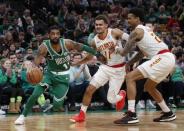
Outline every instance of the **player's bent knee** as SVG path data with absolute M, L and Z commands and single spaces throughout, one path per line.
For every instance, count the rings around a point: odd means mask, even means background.
M 116 99 L 112 97 L 108 96 L 107 95 L 107 99 L 109 103 L 114 104 L 116 103 Z

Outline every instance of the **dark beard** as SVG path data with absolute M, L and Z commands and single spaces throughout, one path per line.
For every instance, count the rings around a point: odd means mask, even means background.
M 52 44 L 56 44 L 54 45 L 59 44 L 59 39 L 55 40 L 57 39 L 53 40 L 50 40 Z

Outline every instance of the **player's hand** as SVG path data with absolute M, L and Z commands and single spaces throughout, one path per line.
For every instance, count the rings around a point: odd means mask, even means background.
M 98 61 L 102 63 L 103 64 L 107 64 L 107 60 L 105 56 L 103 56 L 99 51 L 96 56 Z
M 126 73 L 129 73 L 131 69 L 131 66 L 127 63 L 126 62 L 125 69 Z
M 115 47 L 117 46 L 111 46 L 109 49 L 109 54 L 111 54 L 115 52 Z
M 117 54 L 120 53 L 120 47 L 116 46 L 115 49 L 115 51 L 113 51 Z

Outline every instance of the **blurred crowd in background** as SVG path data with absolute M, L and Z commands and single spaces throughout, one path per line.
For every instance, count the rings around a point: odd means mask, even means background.
M 0 0 L 0 65 L 0 103 L 2 110 L 0 110 L 0 114 L 5 114 L 5 112 L 8 108 L 8 113 L 20 113 L 27 99 L 34 90 L 34 86 L 27 82 L 26 75 L 26 70 L 33 59 L 36 52 L 43 40 L 48 39 L 47 31 L 48 27 L 55 24 L 59 25 L 62 37 L 67 38 L 86 44 L 90 46 L 90 42 L 95 35 L 94 22 L 95 17 L 99 14 L 104 14 L 108 16 L 109 20 L 109 27 L 114 28 L 118 28 L 128 33 L 131 31 L 127 22 L 127 17 L 129 10 L 134 7 L 139 7 L 145 10 L 145 24 L 153 29 L 154 32 L 168 45 L 170 49 L 176 56 L 176 70 L 165 80 L 159 84 L 158 88 L 162 93 L 168 105 L 174 108 L 179 107 L 183 107 L 184 83 L 184 6 L 184 2 L 181 0 L 15 0 Z M 71 76 L 70 89 L 67 96 L 65 104 L 60 111 L 75 111 L 80 104 L 85 90 L 88 85 L 91 78 L 98 69 L 99 64 L 94 57 L 94 59 L 85 65 L 83 65 L 76 67 L 71 67 Z M 137 108 L 147 109 L 148 108 L 158 108 L 150 96 L 145 92 L 142 86 L 145 81 L 143 80 L 138 83 Z M 108 85 L 105 85 L 104 88 L 100 88 L 95 94 L 90 109 L 95 110 L 95 106 L 104 109 L 114 109 L 114 106 L 108 103 L 106 96 Z M 52 97 L 46 92 L 40 96 L 33 110 L 46 112 L 53 109 L 48 108 L 52 102 Z M 81 54 L 70 54 L 73 61 L 81 60 L 86 54 L 85 52 Z M 43 69 L 46 66 L 45 59 L 42 63 Z M 127 61 L 131 56 L 135 51 L 127 57 Z M 126 83 L 121 87 L 126 89 Z

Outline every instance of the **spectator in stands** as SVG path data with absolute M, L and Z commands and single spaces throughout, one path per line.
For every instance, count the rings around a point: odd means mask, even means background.
M 14 43 L 13 37 L 11 32 L 9 31 L 5 33 L 5 44 L 9 46 Z
M 147 15 L 146 16 L 146 21 L 151 23 L 155 23 L 157 20 L 157 16 L 155 10 L 153 8 L 149 8 L 149 11 Z
M 17 58 L 16 54 L 14 52 L 10 52 L 9 56 L 10 62 L 11 60 L 12 69 L 14 69 L 17 73 L 19 68 L 20 69 L 21 66 L 18 59 Z
M 180 25 L 180 26 L 183 32 L 184 30 L 184 9 L 183 7 L 182 12 L 179 16 L 179 20 L 178 18 Z
M 80 103 L 82 99 L 82 97 L 86 89 L 89 84 L 89 80 L 91 79 L 91 75 L 90 75 L 88 66 L 86 65 L 81 65 L 79 66 L 72 66 L 70 69 L 70 86 L 68 94 L 68 96 L 70 104 L 69 110 L 74 111 L 72 110 L 76 110 L 75 105 L 75 101 L 76 103 L 77 98 L 80 98 Z M 83 58 L 81 54 L 74 54 L 73 58 L 73 62 L 75 63 L 79 61 Z
M 25 40 L 25 33 L 21 31 L 21 33 L 20 31 L 18 36 L 20 45 L 20 46 L 25 49 L 26 48 L 28 47 L 28 44 Z
M 25 35 L 25 40 L 27 43 L 31 43 L 30 42 L 33 37 L 35 37 L 34 29 L 33 26 L 29 25 L 28 24 L 27 28 L 26 32 L 27 31 Z
M 23 51 L 19 49 L 18 48 L 15 52 L 17 58 L 19 62 L 23 62 Z
M 9 49 L 4 46 L 3 48 L 2 55 L 3 58 L 8 58 L 9 54 Z
M 34 37 L 31 39 L 30 46 L 32 49 L 34 54 L 38 49 L 39 45 L 39 44 L 38 40 Z
M 17 82 L 17 77 L 15 72 L 11 67 L 11 61 L 8 59 L 3 59 L 1 60 L 0 77 L 0 87 L 2 91 L 0 96 L 1 98 L 2 94 L 8 94 L 10 97 L 10 101 L 9 108 L 8 112 L 11 113 L 18 113 L 20 112 L 20 108 L 22 99 L 23 92 L 22 92 L 21 88 L 19 88 L 15 86 Z
M 82 43 L 87 42 L 87 38 L 89 33 L 88 31 L 89 27 L 85 22 L 85 21 L 82 17 L 78 22 L 77 26 L 74 32 L 74 36 L 75 40 L 81 42 Z
M 41 33 L 37 32 L 36 34 L 35 32 L 35 37 L 38 45 L 42 45 L 41 44 L 43 40 L 43 35 Z
M 26 17 L 29 17 L 31 12 L 30 11 L 29 9 L 25 9 L 22 16 L 18 19 L 18 25 L 24 29 L 25 32 L 27 30 L 27 26 L 28 26 L 26 22 Z
M 173 83 L 175 95 L 176 100 L 175 98 L 175 103 L 177 107 L 184 107 L 184 102 L 183 104 L 181 100 L 182 96 L 183 94 L 184 96 L 184 77 L 181 67 L 180 68 L 177 64 L 175 68 L 175 69 L 171 77 L 171 80 Z
M 169 12 L 167 12 L 164 5 L 161 5 L 159 8 L 159 12 L 158 10 L 157 15 L 158 23 L 161 24 L 167 24 L 168 20 L 171 16 L 170 16 Z
M 16 48 L 15 44 L 12 43 L 9 48 L 10 52 L 15 52 Z

